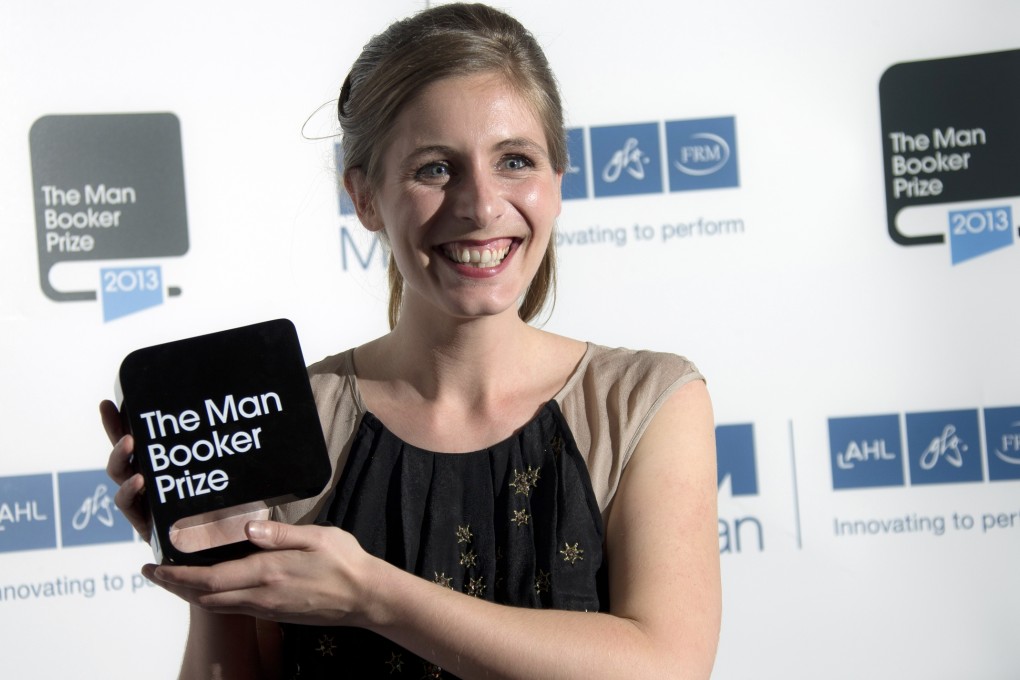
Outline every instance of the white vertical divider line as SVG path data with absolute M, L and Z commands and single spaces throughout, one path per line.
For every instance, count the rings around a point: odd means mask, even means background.
M 789 418 L 788 423 L 788 430 L 792 480 L 792 488 L 793 492 L 792 496 L 794 512 L 795 532 L 797 547 L 798 551 L 803 548 L 801 526 L 799 503 L 799 491 L 797 474 L 796 453 L 793 420 Z

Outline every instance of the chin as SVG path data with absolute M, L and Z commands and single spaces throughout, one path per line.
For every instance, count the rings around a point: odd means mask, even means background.
M 451 305 L 447 308 L 452 315 L 465 320 L 498 317 L 504 315 L 511 314 L 516 317 L 519 307 L 519 298 L 506 301 L 492 300 L 468 302 L 467 301 Z

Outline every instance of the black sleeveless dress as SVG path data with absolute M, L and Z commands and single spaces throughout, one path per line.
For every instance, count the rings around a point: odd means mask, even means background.
M 608 611 L 606 567 L 603 556 L 603 523 L 587 468 L 556 401 L 550 401 L 514 436 L 489 448 L 465 454 L 434 453 L 410 445 L 395 437 L 371 412 L 362 415 L 339 483 L 317 519 L 351 532 L 368 552 L 442 587 L 498 603 L 520 607 L 588 611 Z M 283 678 L 369 679 L 374 678 L 451 678 L 455 677 L 371 631 L 350 627 L 329 627 L 283 624 Z

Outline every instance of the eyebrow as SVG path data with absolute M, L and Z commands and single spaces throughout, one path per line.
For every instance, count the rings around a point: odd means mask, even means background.
M 405 156 L 405 161 L 411 161 L 416 160 L 422 156 L 435 154 L 445 156 L 453 153 L 453 148 L 441 145 L 428 145 L 426 146 L 417 147 Z
M 548 160 L 550 157 L 549 151 L 543 145 L 525 137 L 516 137 L 503 140 L 495 147 L 500 150 L 524 150 L 534 154 L 537 154 Z
M 518 149 L 540 154 L 545 157 L 549 155 L 547 150 L 541 145 L 526 137 L 514 137 L 499 141 L 493 149 L 501 151 Z M 446 156 L 457 154 L 456 150 L 451 147 L 443 145 L 425 145 L 414 149 L 404 159 L 409 161 L 415 160 L 423 156 L 434 154 Z

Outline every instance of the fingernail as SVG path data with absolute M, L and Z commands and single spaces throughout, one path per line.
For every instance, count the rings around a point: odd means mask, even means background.
M 247 526 L 247 533 L 250 539 L 263 539 L 268 537 L 269 533 L 268 527 L 264 522 L 258 521 L 250 521 Z

